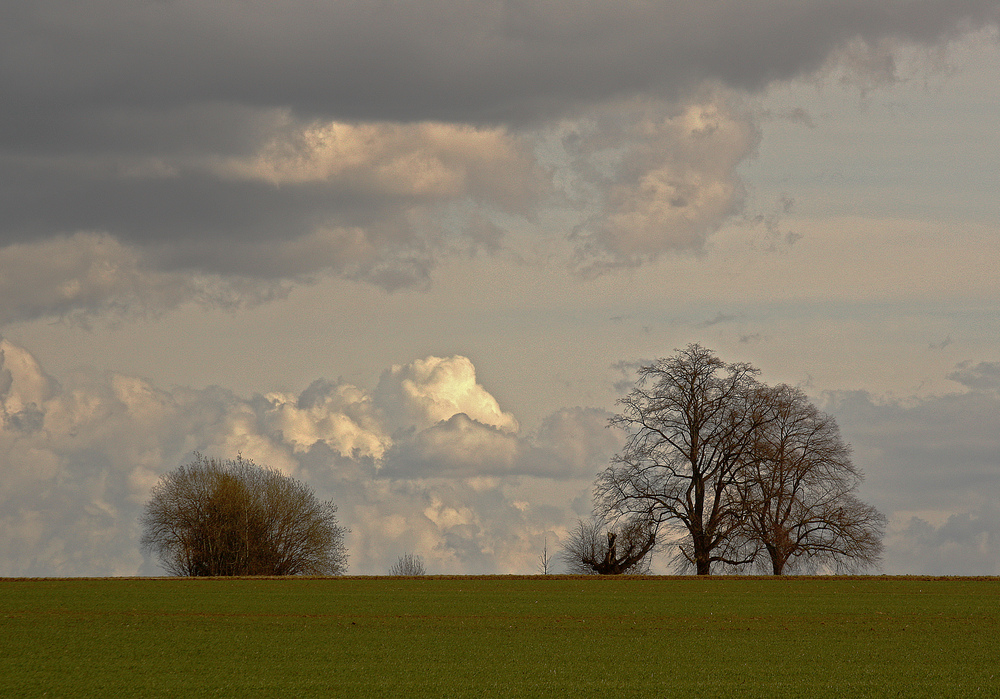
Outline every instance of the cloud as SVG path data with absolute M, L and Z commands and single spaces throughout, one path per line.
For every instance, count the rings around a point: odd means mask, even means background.
M 967 361 L 959 364 L 952 373 L 948 374 L 947 378 L 975 391 L 1000 391 L 1000 362 L 980 362 L 976 364 Z M 949 338 L 941 346 L 951 343 Z
M 460 356 L 445 357 L 429 357 L 403 365 L 397 365 L 384 372 L 375 391 L 375 401 L 385 409 L 388 421 L 397 429 L 427 428 L 461 413 L 485 425 L 495 427 L 506 432 L 515 432 L 518 428 L 517 420 L 511 414 L 503 412 L 495 398 L 476 382 L 475 367 L 468 358 Z
M 547 468 L 536 469 L 540 473 L 583 476 L 597 473 L 606 467 L 612 455 L 623 446 L 623 436 L 620 431 L 607 428 L 611 413 L 601 409 L 576 407 L 558 410 L 547 417 L 542 423 L 537 436 L 537 443 L 549 463 Z
M 381 475 L 412 478 L 444 476 L 449 477 L 463 476 L 468 477 L 514 475 L 521 471 L 519 467 L 523 457 L 524 443 L 515 435 L 474 420 L 464 413 L 456 413 L 451 417 L 415 434 L 411 437 L 400 439 L 393 450 L 387 455 Z
M 347 458 L 382 458 L 391 441 L 370 396 L 363 390 L 342 381 L 333 382 L 321 379 L 314 382 L 297 397 L 274 393 L 264 396 L 265 405 L 260 409 L 264 417 L 263 426 L 266 431 L 280 436 L 280 440 L 290 445 L 294 452 L 304 452 L 321 442 L 341 456 Z
M 725 314 L 720 311 L 713 317 L 694 324 L 694 327 L 701 329 L 708 328 L 717 325 L 731 323 L 740 319 L 740 316 L 731 314 Z
M 376 5 L 255 0 L 241 5 L 237 21 L 230 5 L 218 0 L 141 5 L 115 0 L 75 3 L 64 0 L 42 0 L 11 13 L 0 36 L 4 52 L 0 88 L 18 108 L 7 117 L 29 132 L 49 124 L 30 125 L 26 117 L 41 105 L 72 115 L 114 104 L 153 110 L 214 100 L 223 104 L 292 106 L 296 111 L 349 120 L 466 121 L 524 118 L 647 91 L 667 96 L 709 79 L 747 90 L 816 69 L 833 53 L 856 39 L 872 45 L 884 39 L 933 44 L 997 19 L 997 4 L 987 0 L 934 0 L 919 3 L 864 0 L 812 0 L 790 4 L 780 0 L 746 3 L 730 0 L 703 5 L 677 1 L 658 3 L 610 3 L 603 0 L 568 0 L 536 4 L 434 0 L 385 12 Z M 95 108 L 92 95 L 110 96 Z
M 525 431 L 475 378 L 475 368 L 465 357 L 425 358 L 388 369 L 373 390 L 339 380 L 317 379 L 298 395 L 273 393 L 245 398 L 223 389 L 160 388 L 145 380 L 123 374 L 82 372 L 54 378 L 25 350 L 5 340 L 0 342 L 0 520 L 6 534 L 0 545 L 0 575 L 97 575 L 156 574 L 158 567 L 139 552 L 139 515 L 156 479 L 197 452 L 228 457 L 238 452 L 308 482 L 320 497 L 333 499 L 350 534 L 351 572 L 382 574 L 401 552 L 417 551 L 437 573 L 532 572 L 544 538 L 554 549 L 574 521 L 588 511 L 593 479 L 621 447 L 622 433 L 607 428 L 608 412 L 593 408 L 566 408 L 550 414 L 534 431 Z M 889 573 L 996 574 L 990 566 L 1000 533 L 992 496 L 1000 468 L 996 444 L 998 395 L 989 389 L 906 400 L 880 400 L 864 392 L 828 392 L 819 404 L 836 417 L 867 478 L 859 494 L 890 517 L 884 570 Z
M 94 317 L 107 313 L 130 316 L 166 311 L 186 302 L 231 309 L 252 306 L 286 296 L 290 287 L 283 280 L 254 278 L 235 274 L 206 273 L 195 271 L 165 271 L 158 269 L 142 249 L 124 244 L 106 233 L 83 232 L 0 247 L 0 324 L 49 316 L 59 316 L 83 323 Z
M 233 306 L 261 303 L 328 274 L 389 288 L 427 287 L 435 268 L 451 255 L 500 251 L 510 222 L 524 224 L 560 206 L 578 214 L 567 263 L 586 275 L 635 266 L 672 252 L 700 252 L 713 232 L 744 207 L 745 191 L 736 168 L 752 155 L 760 136 L 754 117 L 739 106 L 741 97 L 774 83 L 836 67 L 866 86 L 895 80 L 894 55 L 905 45 L 937 47 L 967 32 L 997 23 L 996 0 L 901 2 L 810 0 L 806 2 L 610 3 L 603 0 L 563 0 L 539 4 L 438 0 L 383 12 L 369 4 L 251 0 L 234 10 L 221 0 L 141 4 L 117 0 L 41 0 L 10 10 L 0 30 L 0 88 L 6 104 L 0 120 L 0 210 L 0 287 L 16 290 L 4 300 L 0 320 L 163 310 L 191 300 Z M 559 132 L 571 134 L 559 163 L 542 156 L 540 144 Z M 788 117 L 808 123 L 807 115 L 793 110 Z
M 915 398 L 907 401 L 880 400 L 864 392 L 839 392 L 827 394 L 822 408 L 836 417 L 846 440 L 854 447 L 854 462 L 867 474 L 861 495 L 889 516 L 890 524 L 886 541 L 885 572 L 897 574 L 980 574 L 991 566 L 976 557 L 1000 540 L 1000 524 L 993 507 L 993 496 L 1000 473 L 1000 455 L 996 440 L 1000 400 L 995 393 L 984 391 Z
M 611 456 L 621 445 L 620 434 L 606 429 L 610 414 L 603 410 L 578 408 L 560 410 L 547 417 L 536 435 L 519 435 L 475 420 L 460 412 L 428 428 L 400 437 L 385 457 L 378 475 L 395 478 L 478 477 L 528 476 L 561 480 L 590 479 L 607 464 Z
M 152 486 L 162 474 L 189 460 L 195 451 L 228 458 L 239 453 L 301 479 L 338 505 L 341 522 L 353 530 L 348 541 L 352 573 L 384 573 L 398 554 L 416 550 L 439 572 L 531 572 L 545 535 L 553 545 L 572 518 L 572 499 L 588 491 L 593 477 L 615 448 L 617 436 L 604 429 L 606 413 L 587 409 L 562 410 L 548 417 L 536 434 L 520 434 L 518 423 L 475 378 L 475 369 L 466 357 L 426 358 L 388 369 L 373 392 L 341 380 L 316 380 L 298 395 L 274 393 L 243 398 L 219 387 L 162 389 L 143 379 L 122 374 L 79 372 L 56 380 L 25 350 L 3 339 L 0 343 L 0 521 L 6 534 L 0 545 L 0 575 L 54 576 L 155 574 L 159 568 L 139 551 L 139 518 Z
M 717 92 L 683 104 L 623 104 L 594 122 L 583 122 L 563 141 L 579 178 L 576 188 L 589 200 L 597 203 L 596 210 L 573 232 L 579 263 L 585 273 L 595 273 L 618 267 L 636 266 L 671 251 L 699 252 L 710 234 L 742 208 L 745 189 L 734 168 L 753 153 L 760 135 L 749 115 L 739 111 L 729 97 Z
M 924 519 L 914 516 L 900 526 L 892 528 L 887 532 L 887 546 L 886 567 L 900 571 L 918 570 L 925 574 L 936 575 L 1000 575 L 1000 514 L 994 506 L 984 506 L 972 512 L 951 515 L 942 523 L 936 526 Z
M 392 289 L 426 283 L 438 257 L 496 250 L 503 233 L 484 212 L 526 213 L 547 187 L 524 142 L 503 129 L 429 123 L 355 125 L 336 122 L 299 122 L 286 115 L 259 123 L 236 149 L 226 142 L 199 144 L 196 151 L 184 144 L 152 143 L 135 151 L 110 150 L 24 153 L 0 158 L 0 169 L 13 185 L 0 193 L 4 215 L 0 238 L 0 286 L 15 292 L 5 298 L 2 317 L 17 319 L 81 312 L 95 314 L 118 309 L 162 310 L 190 300 L 222 305 L 250 305 L 276 297 L 289 285 L 330 273 Z M 199 113 L 186 119 L 209 118 Z
M 776 114 L 769 112 L 764 112 L 761 116 L 765 118 L 773 118 L 786 120 L 790 123 L 797 124 L 812 129 L 816 129 L 816 122 L 812 115 L 805 109 L 801 107 L 795 107 Z

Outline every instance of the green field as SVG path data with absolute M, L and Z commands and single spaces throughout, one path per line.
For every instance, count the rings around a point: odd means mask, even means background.
M 927 578 L 708 578 L 432 577 L 428 578 L 0 580 L 0 696 L 290 696 L 457 697 L 466 696 L 665 697 L 1000 696 L 1000 579 Z

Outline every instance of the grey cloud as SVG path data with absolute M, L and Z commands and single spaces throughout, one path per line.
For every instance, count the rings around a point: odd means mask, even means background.
M 800 107 L 796 107 L 789 111 L 785 116 L 790 122 L 800 124 L 809 128 L 815 128 L 816 126 L 814 119 L 806 110 Z
M 477 421 L 460 412 L 432 427 L 401 436 L 385 456 L 379 475 L 394 478 L 441 478 L 528 476 L 557 479 L 592 478 L 605 466 L 622 441 L 618 432 L 606 429 L 610 414 L 603 410 L 578 408 L 560 410 L 546 418 L 535 436 L 520 436 Z
M 0 323 L 56 315 L 86 324 L 92 316 L 108 312 L 128 316 L 132 314 L 155 314 L 189 301 L 225 308 L 245 307 L 283 297 L 288 291 L 287 280 L 175 270 L 170 272 L 155 269 L 138 249 L 123 244 L 108 234 L 78 233 L 0 249 Z
M 702 80 L 720 80 L 738 88 L 752 88 L 817 68 L 836 49 L 855 37 L 871 43 L 885 37 L 931 43 L 965 28 L 997 20 L 997 3 L 985 0 L 938 0 L 927 2 L 840 0 L 687 3 L 617 3 L 583 0 L 536 4 L 442 0 L 409 5 L 379 3 L 251 2 L 236 6 L 212 0 L 200 3 L 129 3 L 121 0 L 81 3 L 59 0 L 16 5 L 5 16 L 0 89 L 18 109 L 13 116 L 26 128 L 39 107 L 62 113 L 93 104 L 96 95 L 108 104 L 155 108 L 215 100 L 228 103 L 290 106 L 298 111 L 350 119 L 412 119 L 487 120 L 552 111 L 650 90 L 669 96 Z
M 730 323 L 739 320 L 739 316 L 731 314 L 725 314 L 720 311 L 713 317 L 704 321 L 695 324 L 694 327 L 699 328 L 706 328 L 721 324 Z
M 401 435 L 385 457 L 379 474 L 396 478 L 500 476 L 518 475 L 525 446 L 517 436 L 474 420 L 464 413 L 458 413 L 436 425 L 420 431 L 407 438 Z
M 156 311 L 193 299 L 216 303 L 227 295 L 247 304 L 272 298 L 281 287 L 331 273 L 388 288 L 426 284 L 437 259 L 450 254 L 498 251 L 503 233 L 482 209 L 523 213 L 546 187 L 524 144 L 502 129 L 475 129 L 458 125 L 313 124 L 279 121 L 247 150 L 169 151 L 156 154 L 81 153 L 0 155 L 0 172 L 9 184 L 0 194 L 4 220 L 0 225 L 0 285 L 12 287 L 0 316 L 5 320 L 79 312 L 99 313 L 117 308 Z M 59 247 L 64 254 L 46 254 Z
M 638 376 L 637 372 L 643 366 L 654 363 L 656 359 L 638 359 L 634 360 L 621 360 L 613 364 L 610 368 L 616 373 L 621 375 L 621 378 L 613 382 L 612 386 L 616 394 L 620 395 L 624 395 L 628 393 L 635 387 L 635 383 Z
M 994 487 L 1000 474 L 1000 454 L 996 439 L 1000 401 L 996 396 L 984 393 L 949 394 L 904 402 L 877 400 L 865 392 L 839 392 L 827 395 L 824 409 L 836 417 L 847 441 L 855 448 L 855 461 L 867 475 L 865 490 L 877 498 L 881 507 L 888 511 L 939 510 L 957 512 L 976 502 Z
M 143 153 L 139 150 L 82 152 L 69 143 L 65 153 L 0 154 L 0 167 L 9 176 L 0 201 L 6 214 L 0 233 L 0 243 L 20 242 L 55 233 L 98 231 L 112 234 L 122 241 L 186 246 L 192 256 L 214 252 L 193 244 L 208 239 L 229 247 L 262 241 L 293 241 L 319 229 L 364 229 L 372 247 L 427 241 L 413 217 L 427 207 L 446 205 L 470 198 L 513 212 L 526 210 L 544 185 L 524 146 L 501 130 L 472 130 L 459 126 L 350 125 L 276 121 L 270 130 L 262 130 L 236 152 L 230 152 L 224 139 Z M 200 261 L 180 255 L 161 264 L 196 267 Z M 218 270 L 221 260 L 209 259 L 201 264 Z M 273 273 L 286 276 L 290 270 L 278 268 Z
M 946 574 L 995 574 L 996 548 L 1000 538 L 1000 522 L 992 505 L 1000 473 L 1000 450 L 997 445 L 1000 399 L 993 393 L 952 394 L 905 401 L 878 400 L 864 392 L 841 392 L 827 395 L 824 409 L 836 417 L 846 440 L 854 447 L 854 461 L 867 474 L 861 495 L 889 516 L 884 571 L 895 574 L 923 573 Z M 937 517 L 945 521 L 936 525 L 930 522 Z
M 982 506 L 973 511 L 950 515 L 945 522 L 937 526 L 919 517 L 912 517 L 902 526 L 890 529 L 887 533 L 885 567 L 898 574 L 919 571 L 924 574 L 941 575 L 1000 575 L 1000 514 L 994 506 Z
M 953 372 L 949 374 L 947 378 L 957 382 L 973 390 L 980 391 L 1000 391 L 1000 362 L 982 362 L 975 364 L 967 360 L 959 364 Z M 939 346 L 943 347 L 950 342 L 950 337 Z
M 753 153 L 759 134 L 751 115 L 740 113 L 719 96 L 727 90 L 751 90 L 816 69 L 841 52 L 850 70 L 872 73 L 895 41 L 933 43 L 997 19 L 997 0 L 906 2 L 815 0 L 809 2 L 617 3 L 569 0 L 541 4 L 444 0 L 415 4 L 300 2 L 157 2 L 43 0 L 8 4 L 0 31 L 0 179 L 7 184 L 0 193 L 0 250 L 39 257 L 37 278 L 0 313 L 3 320 L 78 313 L 161 310 L 194 298 L 210 303 L 252 304 L 280 295 L 280 288 L 333 274 L 391 289 L 426 285 L 443 256 L 501 251 L 504 235 L 496 215 L 531 218 L 543 206 L 580 206 L 571 265 L 587 276 L 639 265 L 670 251 L 700 252 L 708 236 L 743 207 L 745 190 L 735 168 Z M 43 243 L 82 235 L 112 237 L 124 261 L 98 280 L 43 257 Z M 533 141 L 565 119 L 580 125 L 579 139 L 567 142 L 561 177 L 576 189 L 560 192 L 532 150 Z M 706 97 L 706 85 L 725 86 Z
M 932 342 L 928 343 L 928 350 L 941 350 L 954 343 L 950 334 L 941 341 L 937 343 Z
M 537 444 L 548 463 L 548 468 L 538 468 L 539 473 L 547 472 L 564 476 L 578 476 L 595 475 L 606 467 L 612 455 L 622 447 L 623 436 L 620 431 L 607 428 L 611 413 L 601 409 L 576 407 L 561 409 L 545 418 L 535 438 Z

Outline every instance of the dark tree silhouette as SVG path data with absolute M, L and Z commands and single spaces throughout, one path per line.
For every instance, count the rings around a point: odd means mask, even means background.
M 195 460 L 163 476 L 154 488 L 142 519 L 143 528 L 142 547 L 157 555 L 164 569 L 171 574 L 181 576 L 286 575 L 339 575 L 347 570 L 347 556 L 343 541 L 346 529 L 338 525 L 333 502 L 319 502 L 308 486 L 273 469 L 265 468 L 239 456 L 234 460 L 207 459 L 196 454 Z
M 648 572 L 656 539 L 655 527 L 651 522 L 635 518 L 619 523 L 617 527 L 608 528 L 599 517 L 588 521 L 579 520 L 576 528 L 570 534 L 561 552 L 561 557 L 567 568 L 567 572 L 573 574 L 596 574 L 601 575 L 640 574 Z
M 836 421 L 813 406 L 801 390 L 785 385 L 766 390 L 774 418 L 759 431 L 746 457 L 738 488 L 743 512 L 740 532 L 747 550 L 753 551 L 756 568 L 778 575 L 797 568 L 856 572 L 876 565 L 880 559 L 886 519 L 876 508 L 859 501 L 854 493 L 864 477 L 850 459 L 851 449 L 843 442 Z
M 609 516 L 632 515 L 678 534 L 676 542 L 682 560 L 693 567 L 698 575 L 709 575 L 714 562 L 738 566 L 752 559 L 732 546 L 731 536 L 740 524 L 740 503 L 733 489 L 745 456 L 758 430 L 769 420 L 768 405 L 755 378 L 758 370 L 748 364 L 726 364 L 701 345 L 693 344 L 671 357 L 640 368 L 636 387 L 618 403 L 623 409 L 610 422 L 629 433 L 623 450 L 612 459 L 612 464 L 597 478 L 596 493 L 600 513 Z

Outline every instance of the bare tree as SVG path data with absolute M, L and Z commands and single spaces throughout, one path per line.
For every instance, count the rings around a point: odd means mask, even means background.
M 740 501 L 734 489 L 745 454 L 752 444 L 756 431 L 769 420 L 767 406 L 755 377 L 759 371 L 748 364 L 726 364 L 701 345 L 693 344 L 670 357 L 640 368 L 635 389 L 619 401 L 623 411 L 610 420 L 629 434 L 622 452 L 612 458 L 612 464 L 597 478 L 596 495 L 601 514 L 636 516 L 679 534 L 676 543 L 682 560 L 693 567 L 698 575 L 709 575 L 714 562 L 738 566 L 753 559 L 732 546 L 731 535 L 740 524 Z
M 426 574 L 426 570 L 421 557 L 410 553 L 408 553 L 399 557 L 389 570 L 389 575 L 394 576 L 422 576 Z
M 656 540 L 655 526 L 652 522 L 636 517 L 622 521 L 615 527 L 608 528 L 599 516 L 587 521 L 579 520 L 576 528 L 570 534 L 561 552 L 561 557 L 570 574 L 603 575 L 639 574 L 648 573 Z
M 755 567 L 779 575 L 793 568 L 813 570 L 824 567 L 835 572 L 864 570 L 875 565 L 880 561 L 886 518 L 874 508 L 860 501 L 854 494 L 864 477 L 852 462 L 850 447 L 843 442 L 836 421 L 813 406 L 801 390 L 785 385 L 766 390 L 774 418 L 758 432 L 751 449 L 746 453 L 738 490 L 743 511 L 740 532 L 745 550 L 752 552 Z
M 549 575 L 551 572 L 551 567 L 552 557 L 547 550 L 547 535 L 543 539 L 543 550 L 539 557 L 538 570 L 539 574 L 544 575 Z
M 163 476 L 154 488 L 142 519 L 143 528 L 142 547 L 157 555 L 166 572 L 181 576 L 282 575 L 339 575 L 347 570 L 347 556 L 343 541 L 346 529 L 338 525 L 333 502 L 319 502 L 308 486 L 273 469 L 265 468 L 239 456 L 234 460 L 207 459 L 197 453 L 195 460 Z

